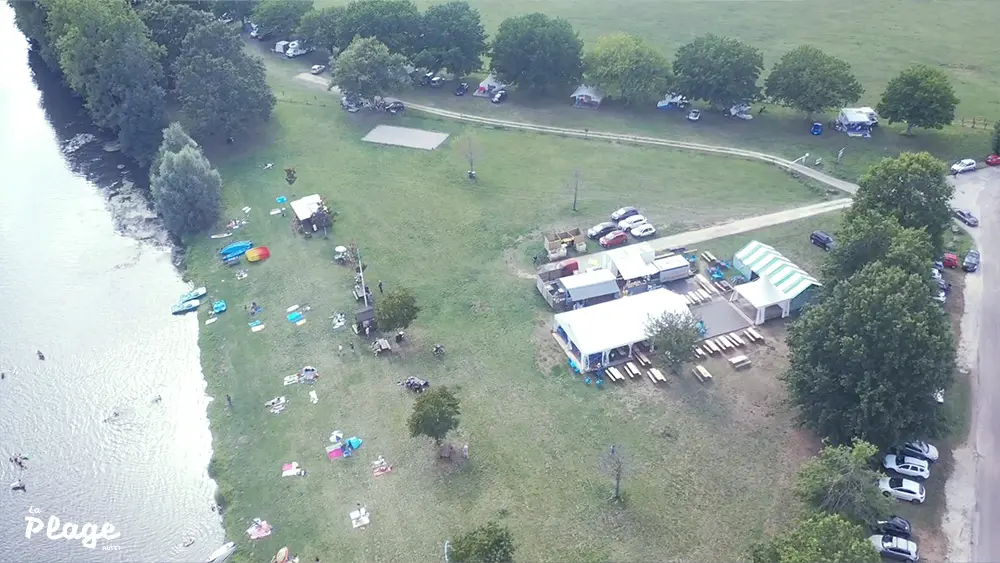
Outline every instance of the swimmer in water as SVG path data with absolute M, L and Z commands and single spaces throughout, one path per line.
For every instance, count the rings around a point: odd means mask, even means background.
M 157 403 L 161 402 L 162 399 L 160 395 L 156 395 L 152 400 L 152 403 Z
M 17 491 L 26 492 L 26 488 L 22 481 L 18 479 L 9 486 L 12 491 Z
M 38 359 L 44 361 L 45 359 L 45 357 L 43 353 L 40 350 L 36 351 L 36 352 Z

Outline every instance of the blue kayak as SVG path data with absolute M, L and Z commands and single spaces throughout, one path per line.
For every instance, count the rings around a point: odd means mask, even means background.
M 200 305 L 201 301 L 197 299 L 192 299 L 177 304 L 173 306 L 171 310 L 172 314 L 177 315 L 183 314 L 192 311 L 196 310 Z
M 247 240 L 245 241 L 237 241 L 223 247 L 220 251 L 220 255 L 227 256 L 240 256 L 255 245 L 252 241 Z
M 195 299 L 199 299 L 207 294 L 207 288 L 203 286 L 204 287 L 199 287 L 180 296 L 178 302 L 181 303 Z

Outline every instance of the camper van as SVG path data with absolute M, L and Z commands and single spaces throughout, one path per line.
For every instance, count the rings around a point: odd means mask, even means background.
M 306 48 L 302 45 L 300 41 L 296 40 L 297 41 L 291 41 L 288 45 L 285 54 L 288 58 L 292 58 L 309 53 L 313 49 Z

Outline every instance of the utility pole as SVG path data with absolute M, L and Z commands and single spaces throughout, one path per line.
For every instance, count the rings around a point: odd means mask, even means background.
M 360 248 L 358 248 L 356 254 L 357 262 L 357 266 L 359 274 L 360 282 L 360 286 L 363 297 L 365 307 L 369 307 L 368 293 L 364 278 L 363 269 L 363 264 L 362 262 Z

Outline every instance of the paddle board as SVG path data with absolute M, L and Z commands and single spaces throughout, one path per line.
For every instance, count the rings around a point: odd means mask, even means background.
M 218 319 L 218 317 L 214 317 L 207 319 L 204 324 L 207 325 L 209 325 L 215 323 Z
M 278 209 L 276 208 L 269 211 L 269 215 L 273 216 L 281 213 L 281 209 Z
M 307 319 L 303 318 L 302 319 L 296 322 L 295 321 L 296 326 L 301 326 L 307 323 Z
M 225 233 L 215 234 L 211 235 L 210 239 L 220 239 L 232 236 L 232 232 L 227 232 Z
M 250 328 L 251 332 L 257 332 L 261 331 L 265 328 L 264 324 L 254 326 Z
M 294 305 L 292 306 L 291 306 L 286 309 L 286 313 L 290 313 L 298 309 L 299 309 L 300 306 L 298 305 Z

